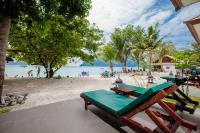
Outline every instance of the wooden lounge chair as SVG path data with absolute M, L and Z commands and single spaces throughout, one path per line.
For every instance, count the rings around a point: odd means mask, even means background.
M 114 93 L 109 91 L 103 90 L 99 90 L 82 93 L 80 96 L 84 99 L 85 103 L 85 107 L 86 111 L 88 109 L 88 105 L 92 104 L 98 107 L 104 111 L 112 117 L 115 118 L 129 127 L 133 130 L 139 133 L 164 133 L 175 133 L 175 132 L 179 126 L 183 126 L 187 128 L 186 132 L 191 132 L 191 130 L 196 130 L 197 126 L 193 123 L 189 121 L 183 119 L 172 110 L 168 105 L 164 103 L 161 99 L 165 98 L 168 95 L 172 93 L 177 89 L 176 85 L 171 82 L 167 82 L 159 85 L 151 88 L 142 95 L 136 98 L 132 98 Z M 142 111 L 144 111 L 157 126 L 157 128 L 153 129 L 153 130 L 132 119 L 131 117 Z M 150 107 L 156 103 L 158 103 L 165 111 L 168 115 L 165 114 L 157 111 L 155 111 L 151 108 Z
M 191 114 L 193 114 L 194 113 L 196 109 L 199 104 L 199 103 L 200 102 L 196 101 L 193 100 L 182 91 L 178 88 L 177 87 L 176 93 L 173 93 L 172 96 L 168 96 L 167 98 L 173 99 L 177 101 L 177 109 L 183 112 L 184 111 L 186 111 L 190 113 Z M 184 85 L 187 80 L 186 78 L 181 78 L 183 77 L 178 78 L 174 76 L 163 76 L 159 78 L 167 79 L 165 80 L 170 81 L 171 81 L 175 83 L 176 83 L 177 86 Z M 190 104 L 190 106 L 186 106 L 189 104 Z M 191 106 L 193 107 L 190 107 Z
M 194 113 L 196 109 L 199 104 L 198 102 L 193 100 L 190 97 L 186 96 L 177 86 L 177 88 L 176 92 L 174 92 L 170 95 L 165 98 L 167 98 L 175 100 L 177 102 L 174 104 L 170 103 L 168 103 L 168 105 L 170 104 L 171 108 L 172 106 L 174 110 L 178 110 L 182 112 L 185 111 L 191 113 L 189 114 L 193 114 Z M 118 85 L 115 87 L 110 89 L 116 92 L 117 94 L 121 94 L 124 95 L 137 97 L 144 94 L 148 89 L 147 88 L 139 87 L 131 85 L 124 84 L 122 85 Z M 190 106 L 187 105 L 190 104 Z

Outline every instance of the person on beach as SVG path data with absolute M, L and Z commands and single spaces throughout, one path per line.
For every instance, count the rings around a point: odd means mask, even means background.
M 28 77 L 32 77 L 34 75 L 32 73 L 33 71 L 34 70 L 30 70 L 27 72 L 28 76 Z
M 40 78 L 40 66 L 38 66 L 37 73 L 37 78 Z

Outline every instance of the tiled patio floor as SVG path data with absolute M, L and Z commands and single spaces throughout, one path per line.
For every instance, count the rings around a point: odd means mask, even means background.
M 122 125 L 114 120 L 110 118 L 97 108 L 93 106 L 89 106 L 89 111 L 84 111 L 84 102 L 80 99 L 74 99 L 76 100 L 65 101 L 37 107 L 33 108 L 9 113 L 0 115 L 0 133 L 135 133 L 127 127 L 121 127 Z M 147 125 L 150 127 L 154 127 L 154 125 L 145 117 L 144 113 L 141 113 L 136 116 L 137 121 L 142 121 L 143 125 Z M 200 125 L 200 114 L 198 110 L 194 115 L 190 115 L 185 113 L 181 115 L 193 121 L 196 122 Z M 180 133 L 185 129 L 180 129 Z M 199 130 L 195 132 L 200 132 Z

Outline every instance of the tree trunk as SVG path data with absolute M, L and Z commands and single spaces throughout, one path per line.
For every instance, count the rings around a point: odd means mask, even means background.
M 122 67 L 122 72 L 125 72 L 124 65 L 124 63 L 122 62 L 120 62 Z
M 111 73 L 112 76 L 113 73 L 113 64 L 111 60 L 109 63 L 109 65 Z
M 10 28 L 11 23 L 11 19 L 8 17 L 2 17 L 0 20 L 0 103 L 2 103 L 1 99 L 2 100 L 3 87 L 4 77 L 5 73 L 4 75 L 5 69 L 6 56 L 6 52 L 8 45 L 8 39 Z
M 138 67 L 138 72 L 140 69 L 140 61 L 139 60 L 137 61 Z
M 47 67 L 46 69 L 45 67 L 46 73 L 46 78 L 52 78 L 54 76 L 54 72 L 52 68 L 51 67 L 49 72 Z
M 151 65 L 152 61 L 152 52 L 149 52 L 149 75 L 151 75 L 151 71 L 152 69 Z
M 52 68 L 51 67 L 49 74 L 49 78 L 52 78 L 54 76 L 54 72 Z
M 127 71 L 126 67 L 127 65 L 126 66 L 127 62 L 127 56 L 124 61 L 124 69 L 126 73 Z

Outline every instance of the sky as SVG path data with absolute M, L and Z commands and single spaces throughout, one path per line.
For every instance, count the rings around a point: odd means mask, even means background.
M 164 41 L 173 43 L 177 49 L 186 49 L 190 47 L 192 42 L 195 42 L 190 32 L 184 22 L 197 16 L 200 15 L 200 2 L 184 8 L 176 12 L 170 0 L 92 0 L 92 8 L 89 15 L 88 19 L 91 23 L 95 23 L 100 29 L 104 31 L 105 39 L 108 42 L 110 39 L 110 35 L 114 30 L 116 28 L 120 28 L 124 27 L 129 24 L 136 26 L 141 26 L 145 28 L 156 23 L 160 23 L 161 36 L 166 36 Z

